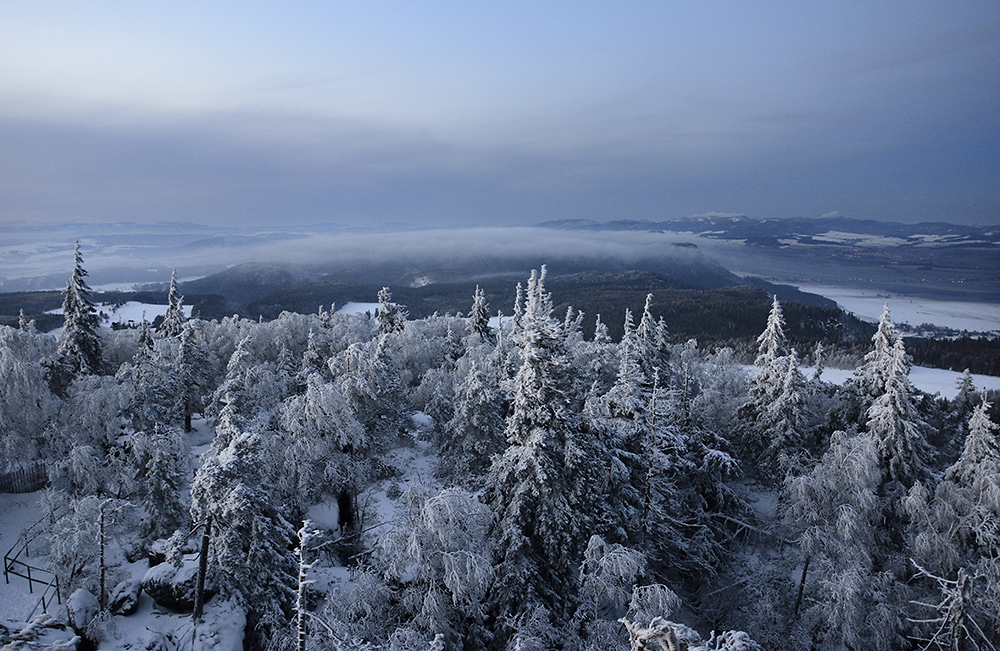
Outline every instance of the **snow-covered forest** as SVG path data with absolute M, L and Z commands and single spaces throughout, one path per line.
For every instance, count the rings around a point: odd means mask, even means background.
M 511 306 L 488 306 L 481 290 L 471 296 L 469 314 L 412 320 L 384 288 L 375 314 L 337 314 L 331 305 L 308 315 L 287 312 L 271 322 L 187 318 L 174 283 L 162 325 L 100 331 L 80 250 L 64 294 L 64 326 L 58 338 L 36 332 L 31 322 L 0 329 L 0 472 L 45 468 L 34 557 L 46 558 L 77 636 L 100 648 L 222 648 L 234 638 L 250 649 L 593 649 L 996 649 L 1000 641 L 1000 444 L 986 397 L 966 374 L 953 401 L 928 395 L 913 388 L 905 346 L 886 309 L 865 360 L 842 386 L 824 381 L 822 349 L 795 351 L 786 340 L 781 306 L 776 298 L 750 371 L 727 349 L 701 350 L 695 340 L 675 341 L 647 305 L 616 315 L 554 314 L 543 268 L 511 290 Z M 0 642 L 32 636 L 31 625 L 0 621 Z M 624 337 L 613 342 L 601 320 L 624 320 Z M 592 339 L 582 336 L 584 319 L 597 323 Z M 4 530 L 5 550 L 22 533 Z

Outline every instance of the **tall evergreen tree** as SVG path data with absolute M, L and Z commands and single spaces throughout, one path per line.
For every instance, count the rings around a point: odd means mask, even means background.
M 544 290 L 545 266 L 540 273 L 533 271 L 528 284 L 525 308 L 519 340 L 523 361 L 515 381 L 512 411 L 507 421 L 506 434 L 509 446 L 503 455 L 497 457 L 490 471 L 485 498 L 499 518 L 492 534 L 497 554 L 497 581 L 491 594 L 494 612 L 510 614 L 524 612 L 535 603 L 552 609 L 557 617 L 567 617 L 575 597 L 567 588 L 573 585 L 583 535 L 588 529 L 585 513 L 576 509 L 573 479 L 574 440 L 579 425 L 571 396 L 566 392 L 570 382 L 564 342 L 559 322 L 553 318 L 551 298 Z
M 470 334 L 478 334 L 483 342 L 492 341 L 492 334 L 489 322 L 490 316 L 489 307 L 486 301 L 485 294 L 481 288 L 477 285 L 475 290 L 473 304 L 470 311 L 467 329 Z
M 378 293 L 379 307 L 376 314 L 377 326 L 376 332 L 380 337 L 390 333 L 399 332 L 403 330 L 407 315 L 405 308 L 392 302 L 392 296 L 388 287 L 383 287 Z
M 74 253 L 74 271 L 67 283 L 63 302 L 64 324 L 60 338 L 59 357 L 65 367 L 74 374 L 95 374 L 103 371 L 102 343 L 99 331 L 99 320 L 96 308 L 91 298 L 90 289 L 85 280 L 88 274 L 83 265 L 83 258 L 78 241 Z
M 784 330 L 784 319 L 779 301 L 775 295 L 765 329 L 758 338 L 758 354 L 755 361 L 760 370 L 748 381 L 748 397 L 739 412 L 744 428 L 737 443 L 743 460 L 751 463 L 766 477 L 779 478 L 785 468 L 777 462 L 785 441 L 787 418 L 798 420 L 798 415 L 790 412 L 794 404 L 802 400 L 799 390 L 804 382 L 796 361 L 791 359 L 786 352 L 787 342 Z M 788 383 L 786 399 L 781 399 Z
M 266 472 L 268 465 L 263 442 L 258 435 L 239 433 L 214 455 L 209 457 L 199 470 L 191 486 L 191 516 L 195 523 L 212 523 L 208 562 L 217 584 L 226 595 L 235 598 L 248 614 L 249 630 L 265 633 L 279 624 L 290 614 L 295 595 L 295 564 L 289 550 L 296 530 L 281 514 L 268 487 Z
M 909 365 L 901 338 L 894 342 L 891 354 L 883 360 L 888 363 L 887 368 L 875 370 L 878 376 L 884 378 L 884 393 L 876 399 L 867 412 L 867 428 L 877 444 L 887 480 L 901 483 L 907 489 L 916 481 L 923 479 L 927 472 L 925 461 L 928 451 L 924 433 L 926 426 L 917 412 L 912 399 L 913 389 L 909 382 Z
M 765 329 L 758 338 L 758 354 L 754 364 L 764 367 L 776 359 L 786 354 L 787 341 L 784 330 L 785 323 L 782 310 L 776 294 L 771 306 Z
M 181 334 L 185 320 L 182 304 L 183 298 L 178 292 L 176 280 L 176 270 L 173 270 L 171 276 L 168 297 L 168 307 L 163 320 L 159 327 L 158 331 L 168 337 L 175 337 Z

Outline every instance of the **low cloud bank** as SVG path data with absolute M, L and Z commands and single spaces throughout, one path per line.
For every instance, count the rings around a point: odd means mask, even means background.
M 18 242 L 0 247 L 0 291 L 20 291 L 28 289 L 61 289 L 72 268 L 72 243 L 79 238 L 92 283 L 96 287 L 167 281 L 171 270 L 177 268 L 180 278 L 207 275 L 237 264 L 255 262 L 326 267 L 374 264 L 385 262 L 446 265 L 481 260 L 534 259 L 552 262 L 598 260 L 632 264 L 645 260 L 689 260 L 702 254 L 700 249 L 683 245 L 712 246 L 717 244 L 689 234 L 676 233 L 563 231 L 528 227 L 490 227 L 457 229 L 350 231 L 327 227 L 294 230 L 268 229 L 241 230 L 151 227 L 102 228 L 76 225 L 60 229 L 18 233 Z

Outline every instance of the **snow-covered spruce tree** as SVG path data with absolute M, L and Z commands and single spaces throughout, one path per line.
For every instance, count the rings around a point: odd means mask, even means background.
M 259 430 L 263 428 L 271 412 L 280 402 L 284 389 L 276 374 L 272 363 L 261 360 L 258 347 L 264 345 L 257 342 L 260 337 L 252 331 L 241 338 L 227 365 L 225 379 L 213 394 L 211 410 L 214 414 L 216 423 L 216 439 L 212 446 L 219 450 L 225 448 L 231 437 L 240 432 Z
M 404 307 L 396 304 L 392 302 L 392 296 L 388 287 L 383 287 L 378 293 L 378 301 L 380 305 L 376 313 L 377 328 L 376 333 L 379 337 L 392 333 L 402 331 L 407 317 L 407 313 Z
M 308 377 L 305 393 L 291 397 L 282 404 L 280 420 L 283 435 L 282 452 L 284 458 L 283 469 L 276 487 L 284 499 L 284 504 L 295 507 L 288 517 L 295 518 L 321 499 L 323 495 L 356 494 L 362 478 L 353 476 L 351 460 L 352 455 L 363 455 L 369 448 L 368 433 L 354 415 L 347 402 L 335 384 L 325 382 L 320 375 L 314 373 Z
M 181 334 L 186 320 L 182 305 L 183 297 L 179 293 L 176 282 L 176 270 L 172 270 L 168 294 L 168 307 L 165 313 L 164 318 L 157 331 L 167 337 L 175 337 Z
M 192 431 L 192 417 L 194 413 L 203 413 L 205 409 L 204 402 L 210 386 L 212 374 L 210 357 L 201 340 L 200 331 L 203 322 L 196 320 L 189 320 L 184 322 L 180 336 L 180 342 L 175 361 L 175 373 L 181 385 L 181 404 L 184 432 Z
M 491 639 L 484 627 L 485 613 L 483 602 L 494 577 L 487 541 L 487 534 L 493 521 L 493 512 L 474 496 L 460 489 L 452 488 L 433 494 L 419 484 L 407 489 L 399 499 L 392 527 L 380 538 L 372 557 L 373 566 L 396 591 L 395 598 L 404 612 L 403 619 L 429 641 L 435 634 L 444 633 L 448 648 L 461 648 L 463 644 L 483 648 Z
M 647 294 L 642 315 L 635 331 L 635 344 L 644 375 L 647 379 L 658 373 L 664 386 L 670 385 L 670 368 L 667 363 L 669 356 L 669 342 L 665 322 L 655 320 L 652 314 L 653 294 Z
M 901 620 L 892 573 L 879 569 L 882 554 L 876 534 L 883 516 L 878 491 L 883 478 L 878 449 L 872 437 L 864 433 L 853 436 L 837 431 L 832 437 L 830 449 L 810 473 L 788 479 L 782 497 L 783 509 L 792 527 L 798 530 L 803 562 L 791 614 L 808 635 L 814 639 L 818 649 L 888 649 L 896 644 L 896 631 Z M 786 595 L 792 594 L 790 584 Z
M 855 370 L 851 378 L 846 381 L 829 417 L 832 423 L 837 427 L 846 429 L 856 425 L 863 426 L 866 412 L 874 401 L 885 393 L 887 376 L 892 366 L 893 349 L 902 339 L 891 319 L 888 304 L 885 304 L 876 332 L 872 338 L 872 349 L 865 355 L 864 363 Z
M 594 459 L 595 470 L 603 474 L 599 478 L 600 492 L 606 496 L 607 503 L 596 516 L 600 522 L 599 529 L 614 541 L 636 544 L 644 542 L 650 495 L 649 485 L 652 460 L 656 454 L 651 427 L 655 427 L 655 405 L 654 384 L 656 378 L 646 378 L 641 365 L 640 347 L 633 324 L 631 310 L 625 310 L 624 335 L 618 347 L 619 367 L 615 382 L 606 392 L 590 394 L 584 409 L 590 427 L 600 439 L 607 452 L 603 459 Z
M 757 366 L 764 367 L 775 360 L 787 354 L 787 341 L 784 329 L 785 323 L 782 310 L 778 298 L 775 294 L 766 324 L 765 330 L 757 337 L 758 349 L 758 354 L 755 360 Z
M 806 452 L 808 429 L 812 420 L 809 391 L 806 380 L 799 367 L 797 355 L 794 350 L 787 357 L 788 367 L 782 382 L 781 389 L 774 402 L 761 414 L 761 427 L 767 431 L 768 446 L 766 454 L 773 457 L 781 475 L 798 465 L 796 459 L 804 456 Z
M 308 377 L 317 372 L 326 380 L 332 380 L 327 364 L 329 356 L 328 352 L 322 344 L 320 338 L 314 330 L 310 329 L 308 336 L 306 349 L 301 360 L 296 380 L 299 390 L 304 390 Z
M 470 334 L 477 334 L 483 342 L 492 341 L 493 337 L 489 323 L 490 317 L 489 307 L 483 290 L 477 284 L 474 294 L 473 303 L 469 315 L 467 330 Z
M 188 449 L 178 428 L 156 424 L 150 433 L 136 432 L 131 438 L 132 465 L 135 469 L 135 480 L 139 501 L 145 511 L 142 524 L 142 534 L 150 540 L 168 536 L 187 521 L 188 513 L 181 500 L 181 491 L 188 468 Z
M 799 411 L 803 406 L 805 381 L 798 367 L 797 359 L 786 352 L 787 341 L 784 332 L 784 320 L 779 301 L 775 295 L 765 329 L 758 338 L 758 354 L 754 363 L 760 370 L 748 381 L 748 396 L 739 413 L 743 425 L 737 448 L 748 469 L 755 470 L 763 478 L 780 480 L 789 467 L 785 457 L 789 447 L 800 447 L 802 433 L 794 430 L 802 427 L 804 417 Z
M 874 370 L 877 376 L 883 378 L 884 393 L 878 397 L 867 410 L 867 429 L 877 444 L 882 467 L 885 474 L 884 484 L 896 483 L 908 490 L 914 482 L 924 479 L 928 473 L 925 461 L 929 452 L 924 435 L 925 425 L 913 404 L 912 397 L 913 390 L 908 378 L 910 368 L 902 340 L 897 338 L 888 357 L 882 359 L 888 367 Z
M 738 413 L 740 406 L 746 401 L 748 382 L 747 374 L 744 368 L 735 361 L 734 351 L 730 348 L 722 348 L 709 355 L 701 365 L 698 383 L 700 391 L 692 400 L 690 410 L 694 425 L 702 430 L 714 433 L 727 441 L 736 441 L 738 429 L 741 425 Z
M 135 430 L 150 430 L 157 425 L 181 425 L 183 412 L 183 384 L 177 374 L 175 361 L 177 349 L 175 341 L 160 341 L 152 350 L 141 344 L 131 363 L 122 364 L 115 376 L 119 383 L 130 388 L 129 394 L 130 400 L 124 411 Z
M 43 361 L 53 353 L 52 338 L 18 330 L 5 326 L 0 326 L 0 419 L 0 473 L 16 467 L 35 458 L 42 440 L 42 435 L 56 411 L 57 403 L 49 388 Z
M 576 501 L 585 495 L 575 483 L 579 476 L 592 471 L 593 459 L 580 455 L 578 405 L 565 388 L 571 384 L 560 323 L 553 318 L 551 298 L 544 290 L 545 266 L 540 273 L 533 271 L 528 286 L 521 331 L 517 337 L 523 360 L 516 378 L 512 406 L 505 433 L 510 447 L 493 462 L 484 497 L 499 518 L 490 535 L 496 550 L 497 580 L 489 596 L 494 616 L 527 612 L 535 604 L 545 605 L 559 621 L 564 621 L 575 605 L 575 595 L 571 588 L 592 511 Z
M 99 331 L 99 321 L 96 308 L 90 296 L 90 289 L 85 280 L 88 274 L 83 265 L 83 258 L 78 241 L 74 253 L 74 270 L 66 285 L 63 302 L 64 324 L 60 336 L 58 352 L 58 360 L 61 366 L 72 375 L 101 373 L 104 369 L 102 354 L 102 343 Z
M 328 366 L 334 378 L 334 382 L 354 416 L 366 428 L 370 445 L 376 448 L 383 446 L 404 431 L 407 419 L 403 411 L 403 390 L 398 371 L 380 340 L 352 344 L 343 352 L 329 360 Z
M 937 582 L 928 586 L 934 593 L 943 589 L 961 573 L 965 574 L 974 591 L 967 599 L 968 615 L 977 610 L 976 619 L 995 643 L 1000 635 L 1000 518 L 1000 442 L 997 437 L 998 427 L 988 416 L 989 404 L 984 400 L 974 411 L 969 423 L 969 432 L 960 458 L 946 470 L 943 481 L 938 484 L 932 500 L 915 485 L 907 500 L 914 531 L 913 554 L 927 576 Z
M 473 360 L 463 378 L 458 380 L 454 393 L 454 409 L 452 418 L 446 423 L 440 445 L 441 467 L 460 484 L 471 486 L 479 482 L 482 476 L 489 468 L 492 456 L 503 451 L 505 446 L 504 432 L 503 399 L 498 386 L 495 369 L 489 368 L 483 369 Z
M 209 569 L 225 596 L 234 597 L 248 615 L 248 629 L 266 638 L 270 629 L 287 621 L 295 597 L 296 573 L 293 557 L 288 552 L 296 530 L 281 514 L 268 488 L 267 463 L 263 442 L 258 435 L 242 433 L 232 438 L 226 447 L 207 459 L 196 475 L 191 487 L 191 516 L 194 523 L 203 525 L 211 521 Z

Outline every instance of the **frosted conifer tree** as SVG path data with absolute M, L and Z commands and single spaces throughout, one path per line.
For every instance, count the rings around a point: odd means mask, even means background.
M 567 463 L 576 429 L 578 425 L 571 397 L 565 392 L 569 382 L 564 343 L 559 322 L 553 319 L 551 297 L 544 290 L 545 266 L 540 273 L 533 271 L 527 287 L 526 303 L 519 340 L 523 361 L 515 381 L 512 409 L 505 432 L 509 446 L 504 454 L 495 459 L 484 498 L 499 518 L 491 536 L 496 547 L 498 580 L 491 594 L 495 613 L 519 613 L 534 603 L 542 603 L 555 610 L 558 617 L 567 617 L 574 598 L 566 587 L 572 584 L 582 536 L 589 528 L 585 514 L 574 509 L 573 469 Z
M 758 354 L 754 365 L 765 367 L 778 358 L 786 354 L 787 341 L 784 330 L 785 323 L 780 304 L 775 294 L 765 329 L 758 338 Z
M 176 282 L 176 270 L 172 271 L 168 294 L 168 307 L 165 314 L 164 319 L 160 325 L 158 331 L 168 337 L 175 337 L 181 334 L 185 320 L 182 304 L 183 298 L 179 293 Z
M 877 447 L 871 437 L 865 434 L 851 436 L 837 431 L 832 437 L 830 449 L 810 473 L 788 480 L 783 496 L 785 512 L 801 533 L 799 540 L 804 555 L 792 616 L 803 616 L 803 626 L 814 631 L 819 649 L 889 649 L 900 620 L 892 598 L 893 576 L 888 572 L 879 570 L 876 563 L 879 552 L 875 534 L 882 520 L 881 505 L 877 494 L 882 474 Z
M 607 453 L 602 460 L 595 460 L 595 469 L 603 474 L 600 481 L 608 502 L 601 516 L 605 530 L 617 540 L 625 541 L 642 534 L 641 527 L 635 527 L 636 522 L 643 522 L 644 500 L 648 493 L 650 456 L 656 453 L 650 449 L 652 416 L 649 412 L 653 401 L 652 384 L 648 383 L 640 363 L 640 349 L 633 323 L 631 311 L 626 309 L 623 338 L 618 346 L 619 362 L 617 377 L 609 390 L 588 400 L 585 410 L 593 429 L 601 439 Z
M 792 458 L 802 454 L 806 443 L 807 429 L 811 418 L 807 382 L 799 367 L 797 356 L 794 350 L 787 357 L 787 369 L 781 384 L 780 391 L 773 402 L 764 411 L 758 424 L 765 432 L 767 447 L 763 452 L 764 457 L 776 462 L 782 471 L 787 471 L 793 462 Z
M 790 390 L 798 386 L 801 374 L 796 363 L 791 365 L 785 349 L 787 344 L 784 329 L 784 321 L 779 301 L 775 295 L 765 329 L 758 338 L 758 354 L 755 361 L 760 370 L 748 381 L 748 396 L 739 413 L 744 427 L 737 442 L 742 458 L 759 466 L 763 476 L 779 477 L 782 471 L 776 463 L 782 434 L 776 431 L 777 421 L 788 415 L 772 410 L 784 391 L 787 379 L 791 382 Z M 785 405 L 790 406 L 790 400 L 785 400 Z M 790 376 L 790 368 L 795 368 Z
M 908 489 L 914 482 L 923 478 L 927 471 L 924 460 L 928 452 L 923 432 L 927 428 L 914 407 L 911 395 L 913 391 L 908 379 L 909 365 L 901 339 L 896 339 L 890 356 L 882 360 L 888 363 L 887 369 L 876 369 L 877 375 L 884 378 L 884 393 L 876 399 L 867 412 L 867 429 L 877 443 L 883 467 L 889 481 L 898 482 Z
M 282 406 L 281 427 L 288 436 L 283 446 L 284 464 L 281 486 L 283 493 L 293 498 L 293 503 L 303 511 L 318 501 L 324 493 L 336 493 L 346 488 L 355 489 L 351 478 L 346 476 L 347 454 L 365 452 L 369 445 L 368 433 L 356 418 L 344 397 L 334 383 L 326 383 L 318 373 L 308 377 L 305 393 L 287 399 Z
M 873 347 L 871 351 L 866 354 L 863 365 L 858 368 L 848 383 L 848 387 L 860 392 L 866 408 L 874 400 L 885 393 L 889 375 L 893 366 L 894 347 L 903 341 L 890 317 L 889 305 L 885 303 L 876 333 L 872 338 Z
M 957 383 L 957 393 L 952 402 L 952 408 L 959 413 L 968 417 L 977 406 L 978 398 L 978 394 L 969 369 L 965 369 L 962 376 Z
M 492 341 L 492 333 L 489 324 L 490 314 L 484 291 L 477 285 L 474 294 L 473 304 L 470 311 L 467 331 L 471 334 L 477 334 L 483 342 Z
M 396 332 L 400 332 L 403 330 L 407 315 L 406 309 L 392 302 L 392 295 L 388 287 L 383 287 L 378 293 L 378 297 L 379 307 L 376 313 L 377 326 L 376 334 L 381 336 Z
M 137 470 L 136 479 L 141 492 L 141 503 L 145 511 L 142 533 L 151 539 L 168 536 L 186 521 L 188 515 L 181 501 L 181 490 L 187 470 L 188 452 L 185 442 L 176 428 L 162 426 L 157 424 L 150 435 L 138 433 L 132 437 L 132 453 L 136 460 Z
M 182 328 L 176 360 L 176 374 L 181 385 L 181 397 L 184 431 L 189 433 L 192 429 L 192 415 L 204 411 L 204 398 L 209 386 L 211 374 L 211 363 L 208 353 L 200 340 L 199 332 L 200 322 L 196 320 L 190 320 L 185 322 Z
M 505 443 L 504 436 L 503 400 L 498 387 L 495 373 L 488 372 L 473 361 L 464 377 L 457 382 L 454 394 L 454 413 L 446 425 L 441 447 L 442 465 L 463 484 L 475 482 L 488 469 L 492 456 L 503 451 Z
M 64 324 L 60 337 L 59 356 L 64 366 L 71 372 L 89 374 L 99 373 L 103 370 L 102 343 L 99 331 L 99 321 L 96 308 L 90 297 L 90 289 L 85 280 L 88 274 L 83 265 L 83 258 L 77 241 L 74 253 L 74 271 L 67 283 L 63 302 Z
M 821 341 L 817 343 L 813 353 L 813 361 L 814 371 L 811 379 L 814 384 L 822 382 L 822 375 L 825 370 L 825 362 L 824 357 L 825 351 Z
M 19 310 L 18 325 L 18 331 L 27 334 L 36 334 L 37 330 L 35 326 L 34 320 L 28 320 L 23 308 Z
M 295 529 L 280 513 L 267 487 L 269 482 L 265 474 L 268 466 L 262 439 L 254 434 L 238 434 L 219 452 L 207 459 L 196 475 L 191 487 L 191 518 L 196 523 L 212 522 L 209 559 L 209 567 L 223 593 L 236 599 L 248 614 L 248 631 L 259 625 L 265 631 L 283 623 L 294 602 L 297 573 L 292 555 L 287 552 L 295 535 Z
M 596 317 L 593 341 L 598 344 L 608 344 L 612 342 L 607 325 L 602 322 L 600 313 Z

